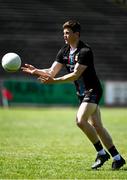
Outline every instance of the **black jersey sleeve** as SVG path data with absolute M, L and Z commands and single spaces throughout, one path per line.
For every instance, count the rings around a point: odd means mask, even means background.
M 60 49 L 57 54 L 56 57 L 55 61 L 60 62 L 58 63 L 64 64 L 63 57 L 63 51 L 64 50 Z
M 92 62 L 93 64 L 93 54 L 91 49 L 89 48 L 82 48 L 79 53 L 78 59 L 78 63 L 86 66 L 90 66 L 91 64 Z

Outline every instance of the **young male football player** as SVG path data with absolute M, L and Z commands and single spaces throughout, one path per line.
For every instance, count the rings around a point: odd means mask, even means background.
M 91 142 L 95 148 L 97 152 L 97 156 L 92 166 L 92 169 L 96 169 L 102 166 L 105 162 L 109 160 L 111 154 L 113 158 L 112 168 L 113 170 L 120 169 L 125 163 L 125 161 L 118 151 L 113 143 L 112 139 L 108 132 L 104 127 L 101 120 L 99 105 L 98 105 L 102 95 L 102 88 L 94 67 L 94 61 L 92 49 L 91 50 L 90 46 L 84 43 L 80 39 L 80 24 L 76 21 L 71 20 L 63 23 L 63 33 L 65 44 L 65 46 L 60 49 L 56 57 L 56 59 L 52 65 L 49 69 L 38 69 L 31 65 L 25 63 L 25 67 L 22 67 L 23 71 L 34 75 L 38 75 L 41 82 L 46 84 L 51 83 L 58 83 L 69 82 L 74 81 L 75 85 L 80 102 L 80 105 L 77 114 L 76 121 L 79 128 L 81 129 Z M 55 78 L 56 76 L 63 67 L 66 66 L 68 73 L 63 76 Z M 107 148 L 108 152 L 103 148 L 103 144 Z

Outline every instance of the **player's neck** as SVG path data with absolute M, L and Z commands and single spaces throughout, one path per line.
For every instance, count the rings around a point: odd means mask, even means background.
M 79 39 L 71 43 L 70 44 L 70 48 L 73 50 L 77 48 L 79 41 Z

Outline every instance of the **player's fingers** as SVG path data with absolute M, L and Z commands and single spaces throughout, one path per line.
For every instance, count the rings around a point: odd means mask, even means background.
M 34 68 L 34 66 L 30 64 L 25 64 L 26 67 L 30 68 Z
M 21 67 L 21 70 L 26 71 L 28 69 L 25 67 Z
M 26 67 L 29 67 L 29 64 L 25 64 Z
M 32 74 L 31 73 L 31 72 L 27 70 L 22 70 L 24 72 Z
M 42 82 L 45 82 L 50 78 L 48 77 L 41 76 L 37 79 Z
M 42 83 L 46 82 L 45 81 L 44 79 L 40 78 L 37 79 Z
M 26 67 L 22 66 L 21 69 L 28 69 Z
M 26 73 L 32 74 L 30 70 L 28 68 L 22 67 L 21 66 L 21 70 Z
M 25 72 L 29 72 L 30 70 L 29 69 L 25 67 L 21 67 L 21 70 Z
M 43 74 L 45 75 L 40 76 L 46 79 L 49 79 L 50 76 L 47 74 Z
M 48 77 L 52 75 L 50 73 L 45 71 L 42 69 L 40 76 L 47 76 Z
M 42 76 L 37 79 L 39 80 L 43 80 L 44 81 L 48 80 L 48 78 L 43 76 L 42 78 Z

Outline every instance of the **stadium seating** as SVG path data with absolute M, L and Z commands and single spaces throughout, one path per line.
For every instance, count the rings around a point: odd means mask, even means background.
M 29 1 L 21 0 L 10 0 L 3 0 L 5 1 L 0 0 L 0 59 L 6 52 L 17 52 L 21 57 L 23 63 L 31 63 L 36 66 L 40 68 L 45 68 L 49 66 L 54 60 L 57 52 L 59 48 L 63 45 L 62 32 L 62 25 L 66 20 L 71 19 L 76 19 L 80 21 L 82 25 L 82 38 L 85 42 L 90 44 L 94 51 L 96 69 L 98 74 L 102 80 L 127 80 L 127 53 L 126 49 L 127 45 L 127 38 L 126 34 L 127 24 L 127 9 L 118 5 L 114 3 L 109 0 L 74 0 L 76 1 L 68 0 L 61 1 L 57 0 L 54 0 L 50 2 L 45 0 L 27 0 Z M 23 77 L 25 76 L 22 72 L 10 74 L 6 73 L 0 66 L 0 77 Z

